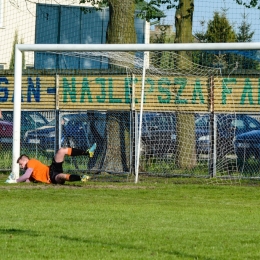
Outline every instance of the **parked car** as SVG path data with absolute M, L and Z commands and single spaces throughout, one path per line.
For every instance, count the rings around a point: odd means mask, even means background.
M 174 153 L 176 149 L 176 113 L 163 112 L 161 113 L 148 113 L 143 115 L 142 134 L 142 149 L 145 154 L 158 154 L 160 155 L 170 153 Z M 236 135 L 250 131 L 254 129 L 260 129 L 260 122 L 249 116 L 241 114 L 233 115 L 235 114 L 217 114 L 217 151 L 218 155 L 225 155 L 230 152 L 234 153 L 233 139 Z M 210 114 L 195 114 L 195 128 L 196 150 L 197 154 L 208 154 L 210 149 Z
M 0 143 L 8 144 L 12 144 L 13 140 L 13 124 L 9 122 L 1 120 L 0 121 Z
M 76 147 L 86 149 L 91 146 L 95 142 L 97 142 L 104 137 L 106 128 L 106 114 L 101 112 L 93 112 L 93 114 L 88 113 L 78 114 L 80 113 L 69 114 L 65 114 L 62 116 L 61 129 L 61 138 L 60 142 L 61 146 L 65 146 Z M 26 145 L 36 145 L 44 150 L 49 150 L 53 151 L 55 146 L 56 130 L 56 118 L 48 124 L 42 127 L 40 127 L 34 130 L 26 131 L 24 141 Z
M 48 120 L 39 112 L 31 111 L 21 111 L 21 137 L 23 138 L 24 135 L 26 131 L 33 129 L 35 129 L 44 125 L 48 124 Z M 4 121 L 9 121 L 7 122 L 13 123 L 13 111 L 2 111 L 2 116 Z
M 223 156 L 229 153 L 235 153 L 234 144 L 233 142 L 234 138 L 241 134 L 249 132 L 253 130 L 260 129 L 260 122 L 254 118 L 250 116 L 242 114 L 218 114 L 217 117 L 217 155 Z M 208 153 L 210 148 L 209 122 L 209 115 L 204 117 L 207 127 L 207 133 L 204 135 L 200 133 L 197 142 L 197 153 Z M 196 127 L 198 126 L 198 122 L 196 122 Z M 195 130 L 198 132 L 201 130 L 197 129 Z
M 141 134 L 142 143 L 141 148 L 143 153 L 147 155 L 155 155 L 171 153 L 175 150 L 176 142 L 176 117 L 175 113 L 168 112 L 154 113 L 143 113 L 142 124 L 142 136 Z
M 254 131 L 247 132 L 236 136 L 234 140 L 234 145 L 236 154 L 239 161 L 242 160 L 246 160 L 253 156 L 258 160 L 260 159 L 260 130 L 252 130 Z
M 162 155 L 166 154 L 175 153 L 176 149 L 177 141 L 176 123 L 177 121 L 176 117 L 176 113 L 172 112 L 162 112 L 158 113 L 145 113 L 143 117 L 142 130 L 142 147 L 143 153 L 146 153 L 148 155 Z M 198 145 L 202 145 L 202 143 L 196 141 L 202 136 L 208 135 L 209 131 L 209 115 L 195 113 L 195 135 L 197 150 L 201 150 Z M 209 143 L 206 144 L 209 145 Z
M 30 111 L 22 111 L 21 114 L 21 138 L 23 141 L 23 137 L 26 131 L 30 129 L 34 129 L 41 126 L 48 124 L 48 120 L 38 112 Z M 13 112 L 11 111 L 3 111 L 1 112 L 2 116 L 2 120 L 0 122 L 0 143 L 8 144 L 12 144 L 13 140 Z
M 159 156 L 176 152 L 176 114 L 171 112 L 150 113 L 144 113 L 142 122 L 141 149 L 142 153 L 149 155 L 155 155 Z M 62 146 L 81 147 L 85 149 L 91 145 L 95 140 L 104 140 L 106 133 L 106 113 L 94 112 L 92 121 L 89 113 L 78 114 L 67 114 L 63 115 L 63 119 L 64 123 L 62 129 L 60 142 Z M 233 140 L 236 135 L 256 129 L 260 129 L 260 123 L 255 119 L 246 115 L 219 114 L 217 117 L 217 149 L 218 155 L 224 155 L 230 152 L 234 152 Z M 54 150 L 56 132 L 55 127 L 55 120 L 44 126 L 31 131 L 26 131 L 24 142 L 29 145 L 33 144 L 45 150 Z M 203 153 L 208 154 L 210 147 L 210 118 L 209 114 L 195 114 L 195 134 L 197 154 Z

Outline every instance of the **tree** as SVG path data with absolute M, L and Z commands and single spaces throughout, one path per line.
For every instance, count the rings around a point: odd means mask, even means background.
M 243 19 L 240 26 L 238 28 L 239 30 L 237 34 L 237 42 L 251 42 L 254 34 L 254 32 L 250 32 L 251 26 L 252 25 L 247 22 L 247 17 L 248 15 L 244 13 L 242 16 L 242 20 Z
M 195 127 L 195 115 L 192 113 L 188 113 L 178 112 L 177 115 L 177 154 L 176 152 L 178 166 L 183 169 L 191 169 L 196 166 L 197 162 L 196 157 L 196 150 Z M 180 0 L 178 5 L 176 8 L 175 19 L 176 35 L 175 39 L 175 43 L 188 43 L 193 41 L 192 30 L 192 22 L 194 7 L 194 0 Z M 178 52 L 180 58 L 176 62 L 178 69 L 188 69 L 186 60 L 191 60 L 191 56 L 185 51 Z
M 15 45 L 19 43 L 18 35 L 18 31 L 16 30 L 15 32 L 14 39 L 12 47 L 12 51 L 9 65 L 9 69 L 12 70 L 14 69 L 15 57 Z M 22 68 L 26 67 L 25 66 L 25 55 L 23 51 L 22 53 Z M 22 40 L 21 38 L 20 43 L 23 44 L 23 39 Z
M 213 19 L 208 22 L 208 27 L 206 32 L 206 36 L 207 42 L 212 43 L 236 42 L 236 34 L 233 28 L 229 22 L 226 15 L 226 11 L 224 10 L 221 12 L 223 13 L 215 12 L 214 13 Z M 229 63 L 233 63 L 233 58 L 232 54 L 226 54 L 222 52 L 218 52 L 217 54 L 213 55 L 208 55 L 208 62 L 210 62 L 210 66 L 220 67 L 224 69 L 227 68 L 227 67 Z
M 260 1 L 256 0 L 248 0 L 244 1 L 240 0 L 233 0 L 240 5 L 243 5 L 247 8 L 253 8 L 257 7 L 257 9 L 260 9 Z
M 240 26 L 238 26 L 237 41 L 238 42 L 251 42 L 253 37 L 254 33 L 253 31 L 250 31 L 252 25 L 247 22 L 247 14 L 243 13 L 245 14 L 242 14 L 242 20 Z M 238 58 L 238 60 L 239 68 L 246 69 L 257 69 L 258 65 L 258 62 L 243 56 L 239 55 Z M 257 51 L 251 51 L 250 53 L 252 56 L 257 55 Z
M 201 42 L 250 42 L 254 34 L 255 33 L 250 31 L 250 24 L 247 23 L 247 15 L 244 13 L 242 16 L 243 19 L 240 26 L 238 26 L 238 33 L 235 32 L 233 28 L 230 24 L 227 18 L 225 9 L 222 13 L 215 12 L 212 20 L 209 21 L 207 26 L 206 32 L 204 31 L 199 32 L 195 33 L 195 37 Z M 220 67 L 226 69 L 229 64 L 238 64 L 238 68 L 243 69 L 257 69 L 257 62 L 251 60 L 241 55 L 223 51 L 213 54 L 205 52 L 194 52 L 193 57 L 194 61 L 202 65 Z M 251 50 L 251 55 L 253 52 Z
M 195 36 L 199 41 L 208 43 L 229 42 L 236 42 L 236 34 L 233 28 L 230 24 L 227 18 L 226 13 L 227 10 L 222 10 L 222 13 L 214 12 L 213 19 L 208 21 L 206 32 L 201 32 L 195 33 Z M 193 58 L 196 63 L 200 64 L 205 66 L 226 68 L 228 63 L 232 63 L 234 59 L 234 55 L 221 52 L 213 53 L 215 54 L 204 52 L 199 52 L 193 52 Z
M 119 44 L 128 43 L 136 43 L 136 33 L 134 25 L 134 19 L 135 5 L 134 0 L 110 0 L 109 3 L 109 8 L 110 12 L 108 28 L 107 33 L 107 43 L 121 43 Z
M 17 29 L 15 32 L 13 44 L 12 48 L 12 52 L 9 66 L 9 69 L 14 69 L 15 55 L 15 45 L 18 44 L 19 40 L 18 42 L 18 34 Z
M 236 42 L 236 34 L 229 22 L 226 16 L 226 13 L 223 11 L 222 13 L 216 12 L 214 12 L 213 20 L 208 21 L 208 27 L 206 32 L 206 36 L 207 42 L 216 43 L 235 42 Z

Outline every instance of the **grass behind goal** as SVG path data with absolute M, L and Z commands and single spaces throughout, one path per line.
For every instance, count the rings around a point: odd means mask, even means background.
M 252 186 L 217 186 L 192 184 L 178 183 L 177 179 L 159 181 L 134 184 L 126 184 L 118 183 L 108 184 L 92 183 L 58 186 L 35 184 L 21 184 L 7 185 L 3 183 L 6 176 L 0 175 L 0 216 L 1 220 L 0 229 L 0 247 L 4 259 L 169 259 L 235 259 L 256 259 L 260 258 L 259 245 L 260 232 L 259 227 L 259 182 Z

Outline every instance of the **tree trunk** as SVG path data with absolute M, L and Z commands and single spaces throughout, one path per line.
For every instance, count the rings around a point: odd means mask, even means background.
M 185 169 L 191 169 L 197 165 L 196 156 L 196 152 L 195 119 L 194 114 L 190 113 L 177 112 L 177 150 L 176 154 L 177 156 L 177 163 L 180 168 Z M 192 22 L 194 7 L 194 0 L 179 0 L 179 6 L 176 10 L 175 19 L 176 32 L 175 43 L 189 43 L 193 42 L 192 29 Z M 177 66 L 181 70 L 185 69 L 186 70 L 192 68 L 187 67 L 187 60 L 191 60 L 191 58 L 186 51 L 181 51 L 177 53 L 181 56 L 176 61 Z
M 176 10 L 175 17 L 175 22 L 176 32 L 175 43 L 189 43 L 193 42 L 192 29 L 192 23 L 194 7 L 194 0 L 180 0 L 179 2 L 179 6 Z M 182 69 L 187 68 L 187 62 L 185 62 L 185 58 L 186 59 L 190 60 L 191 59 L 187 52 L 185 51 L 179 51 L 178 54 L 182 57 L 177 61 L 179 69 Z
M 130 148 L 130 132 L 127 128 L 128 124 L 124 123 L 129 119 L 129 113 L 122 113 L 118 115 L 113 114 L 109 112 L 107 119 L 107 146 L 106 155 L 103 167 L 106 171 L 123 172 L 129 171 L 130 158 L 129 154 Z M 112 44 L 119 44 L 136 43 L 136 33 L 134 24 L 135 12 L 135 0 L 109 0 L 109 10 L 110 16 L 108 25 L 107 36 L 107 43 Z M 119 68 L 116 66 L 110 66 L 110 68 Z M 113 64 L 119 64 L 116 60 Z M 110 63 L 113 63 L 113 60 L 110 60 Z
M 176 157 L 178 166 L 182 169 L 192 169 L 197 163 L 196 155 L 195 128 L 195 118 L 194 114 L 190 113 L 182 113 L 178 112 L 177 115 L 177 148 Z
M 130 165 L 130 136 L 129 129 L 126 123 L 128 116 L 129 118 L 129 113 L 109 113 L 107 119 L 107 145 L 106 156 L 104 161 L 103 168 L 108 172 L 113 172 L 117 173 L 124 172 L 128 172 Z
M 136 33 L 134 24 L 135 8 L 134 0 L 110 0 L 109 3 L 109 10 L 110 16 L 108 25 L 107 36 L 107 43 L 114 44 L 132 43 L 136 43 Z

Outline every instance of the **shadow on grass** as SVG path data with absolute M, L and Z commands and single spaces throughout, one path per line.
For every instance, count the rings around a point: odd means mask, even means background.
M 30 230 L 26 230 L 11 228 L 7 229 L 0 229 L 0 234 L 18 235 L 34 236 L 37 237 L 35 236 L 40 236 L 39 232 L 37 232 Z
M 106 247 L 104 246 L 111 247 L 122 248 L 132 250 L 144 252 L 148 250 L 145 246 L 137 246 L 129 244 L 125 244 L 111 243 L 102 242 L 101 240 L 96 240 L 84 239 L 75 237 L 71 237 L 64 235 L 60 236 L 55 236 L 55 240 L 60 239 L 65 240 L 70 242 L 85 243 L 91 244 L 95 243 L 96 244 L 100 244 L 101 247 Z M 214 258 L 204 257 L 204 256 L 188 254 L 180 251 L 174 250 L 170 250 L 155 249 L 154 252 L 151 252 L 151 255 L 156 254 L 163 255 L 169 255 L 191 259 L 211 260 Z M 0 234 L 6 234 L 10 236 L 10 237 L 14 235 L 24 235 L 33 237 L 37 237 L 43 235 L 31 230 L 26 230 L 11 228 L 8 229 L 0 229 Z
M 64 235 L 62 236 L 58 236 L 57 238 L 66 240 L 71 242 L 75 242 L 92 243 L 100 244 L 103 247 L 107 246 L 112 247 L 122 248 L 132 250 L 138 250 L 144 252 L 148 250 L 145 246 L 136 246 L 128 244 L 127 244 L 105 243 L 100 240 L 94 241 L 95 240 L 81 239 L 81 238 L 65 236 Z M 151 255 L 159 253 L 159 255 L 165 254 L 166 255 L 170 255 L 184 258 L 191 259 L 211 260 L 213 260 L 213 258 L 196 255 L 189 254 L 175 250 L 170 250 L 172 251 L 167 250 L 155 249 L 154 252 L 151 253 Z

